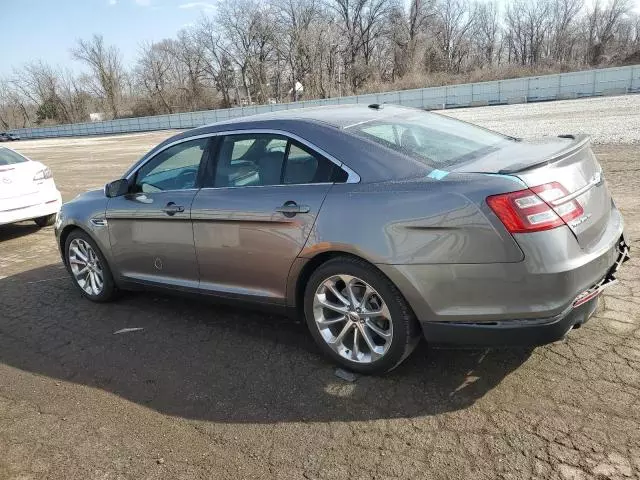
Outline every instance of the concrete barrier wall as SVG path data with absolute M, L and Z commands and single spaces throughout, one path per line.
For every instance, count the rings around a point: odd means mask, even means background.
M 334 98 L 302 101 L 283 104 L 257 105 L 224 109 L 85 123 L 12 130 L 23 138 L 33 138 L 96 135 L 174 129 L 192 128 L 226 119 L 273 111 L 336 104 L 356 104 L 389 103 L 431 110 L 475 106 L 543 101 L 640 92 L 640 65 L 594 70 L 467 84 L 455 85 Z

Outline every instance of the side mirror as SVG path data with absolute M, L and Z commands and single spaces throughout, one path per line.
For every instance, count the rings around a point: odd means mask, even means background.
M 125 179 L 120 179 L 106 184 L 104 188 L 105 196 L 111 198 L 121 196 L 126 194 L 129 190 L 129 182 Z

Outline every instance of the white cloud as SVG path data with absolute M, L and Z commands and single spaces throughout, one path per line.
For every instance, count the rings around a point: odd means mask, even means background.
M 150 5 L 151 4 L 151 0 L 134 0 L 135 3 L 140 6 L 145 6 L 145 7 Z
M 117 0 L 108 0 L 108 4 L 109 6 L 113 6 L 117 4 Z
M 183 4 L 179 5 L 180 10 L 181 9 L 196 9 L 196 8 L 204 10 L 213 10 L 216 8 L 214 4 L 206 2 L 190 2 Z

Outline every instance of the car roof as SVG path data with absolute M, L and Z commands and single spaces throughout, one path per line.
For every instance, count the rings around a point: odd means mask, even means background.
M 414 109 L 396 106 L 337 105 L 277 111 L 252 115 L 217 122 L 180 133 L 166 140 L 150 151 L 127 171 L 125 176 L 129 174 L 156 152 L 175 142 L 202 135 L 232 131 L 257 130 L 273 133 L 283 132 L 305 140 L 318 149 L 320 153 L 335 158 L 357 173 L 363 183 L 403 179 L 425 175 L 431 168 L 418 161 L 363 137 L 351 134 L 343 129 L 350 126 L 376 120 L 383 120 L 395 115 L 418 111 Z
M 276 120 L 292 120 L 324 123 L 341 129 L 370 121 L 383 119 L 402 112 L 408 112 L 414 109 L 392 105 L 380 105 L 376 104 L 368 105 L 346 104 L 328 106 L 310 107 L 276 111 L 257 114 L 216 122 L 207 126 L 266 122 Z

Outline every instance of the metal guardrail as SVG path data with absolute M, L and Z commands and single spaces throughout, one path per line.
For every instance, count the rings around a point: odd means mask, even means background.
M 593 70 L 466 84 L 453 85 L 371 94 L 294 102 L 281 104 L 257 105 L 214 110 L 182 113 L 95 122 L 11 130 L 24 138 L 33 138 L 99 135 L 173 129 L 186 129 L 238 117 L 273 111 L 336 104 L 359 104 L 388 103 L 420 108 L 427 110 L 556 100 L 640 92 L 640 65 Z

